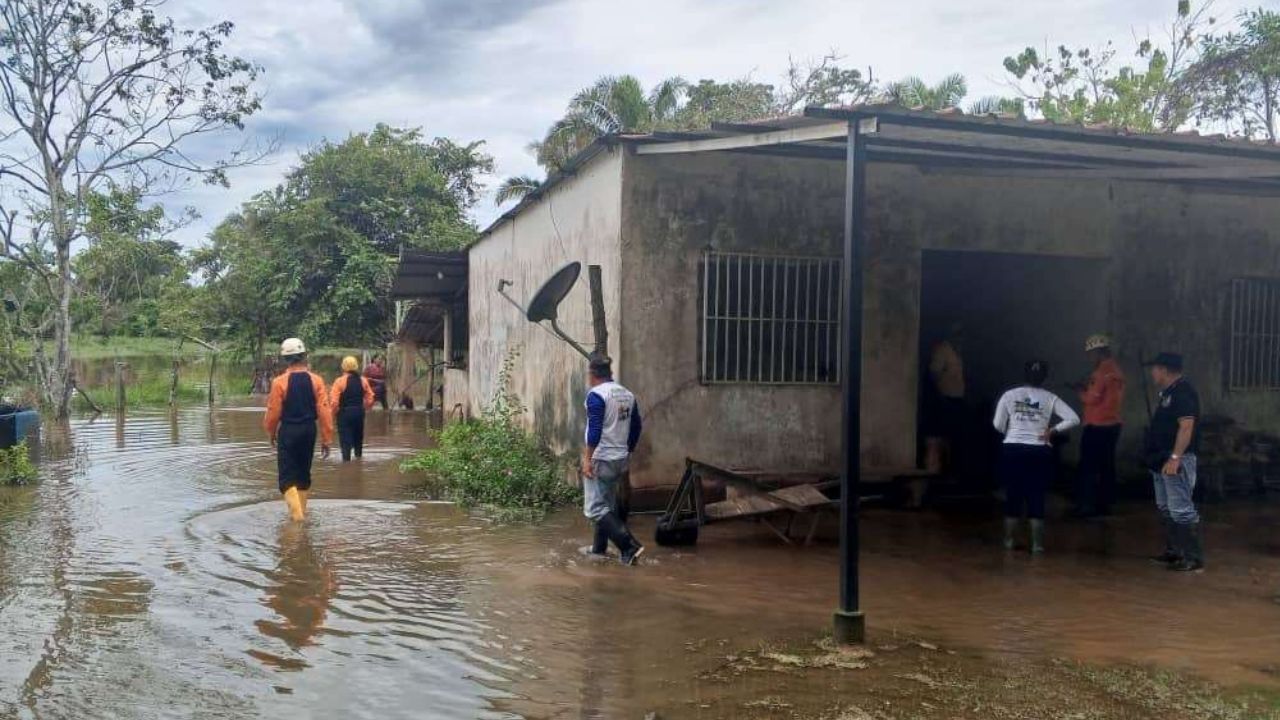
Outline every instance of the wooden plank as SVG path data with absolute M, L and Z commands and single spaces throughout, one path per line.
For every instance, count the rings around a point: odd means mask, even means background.
M 781 489 L 769 494 L 770 498 L 785 501 L 802 509 L 824 506 L 837 502 L 828 497 L 812 485 L 797 485 Z

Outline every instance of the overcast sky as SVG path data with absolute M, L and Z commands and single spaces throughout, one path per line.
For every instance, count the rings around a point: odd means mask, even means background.
M 857 0 L 653 0 L 643 3 L 565 0 L 171 0 L 167 10 L 185 24 L 230 19 L 238 27 L 230 49 L 264 66 L 265 109 L 248 123 L 249 133 L 282 139 L 281 151 L 268 164 L 233 173 L 231 190 L 198 187 L 169 201 L 195 207 L 203 218 L 180 237 L 187 244 L 199 243 L 211 227 L 247 198 L 278 183 L 301 151 L 325 138 L 338 140 L 382 122 L 467 141 L 483 139 L 498 163 L 495 178 L 540 172 L 525 147 L 559 116 L 572 93 L 604 74 L 633 73 L 648 85 L 670 75 L 725 80 L 746 76 L 774 83 L 786 69 L 789 56 L 803 60 L 837 49 L 851 66 L 871 69 L 877 78 L 894 79 L 913 74 L 932 81 L 957 70 L 968 78 L 971 98 L 1005 91 L 1001 60 L 1027 46 L 1098 45 L 1110 39 L 1127 52 L 1135 35 L 1158 32 L 1172 18 L 1176 0 Z M 1217 0 L 1214 14 L 1229 19 L 1241 8 L 1275 0 Z M 481 226 L 497 215 L 490 199 L 473 212 Z

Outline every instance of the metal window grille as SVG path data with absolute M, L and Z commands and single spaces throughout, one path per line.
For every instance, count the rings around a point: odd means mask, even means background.
M 706 252 L 702 264 L 702 299 L 700 351 L 701 376 L 704 383 L 809 384 L 838 384 L 840 380 L 841 260 L 832 258 L 764 256 L 738 253 Z
M 1241 278 L 1232 280 L 1230 294 L 1230 335 L 1228 365 L 1228 385 L 1230 390 L 1280 390 L 1280 279 Z

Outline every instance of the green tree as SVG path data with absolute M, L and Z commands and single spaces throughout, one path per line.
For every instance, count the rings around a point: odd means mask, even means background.
M 120 333 L 138 336 L 159 334 L 164 326 L 163 318 L 186 301 L 188 267 L 181 245 L 168 238 L 171 231 L 180 226 L 191 216 L 175 222 L 169 221 L 162 206 L 142 207 L 140 191 L 119 189 L 90 197 L 87 202 L 88 216 L 85 222 L 85 236 L 91 243 L 72 258 L 72 267 L 78 292 L 72 307 L 72 315 L 77 328 L 91 329 L 104 336 Z
M 210 324 L 223 317 L 221 331 L 260 357 L 269 338 L 300 333 L 314 343 L 364 344 L 382 342 L 388 329 L 389 307 L 387 297 L 397 255 L 402 248 L 443 250 L 463 248 L 476 238 L 476 230 L 464 211 L 476 199 L 482 178 L 492 166 L 492 160 L 478 150 L 479 144 L 462 145 L 441 138 L 427 143 L 419 130 L 378 125 L 371 132 L 356 134 L 339 143 L 325 142 L 303 156 L 281 186 L 254 199 L 220 224 L 193 259 L 203 279 Z
M 1191 116 L 1196 100 L 1188 94 L 1184 75 L 1194 64 L 1204 29 L 1214 23 L 1207 3 L 1194 11 L 1189 0 L 1177 0 L 1175 19 L 1167 27 L 1166 38 L 1159 42 L 1148 37 L 1137 42 L 1130 63 L 1117 66 L 1117 52 L 1112 42 L 1097 50 L 1059 46 L 1055 53 L 1041 52 L 1031 47 L 1005 59 L 1004 66 L 1031 109 L 1050 120 L 1069 123 L 1102 123 L 1140 132 L 1172 132 L 1185 124 Z
M 842 67 L 839 55 L 830 53 L 818 59 L 802 62 L 791 60 L 782 83 L 777 86 L 745 78 L 728 82 L 705 79 L 691 85 L 679 76 L 666 79 L 646 92 L 642 82 L 632 75 L 606 76 L 575 94 L 562 117 L 554 123 L 542 139 L 528 145 L 540 165 L 548 172 L 559 172 L 569 160 L 599 137 L 619 133 L 639 133 L 663 130 L 702 130 L 717 122 L 739 122 L 796 114 L 811 105 L 854 104 L 866 102 L 877 95 L 876 84 L 859 70 Z M 524 176 L 505 182 L 497 198 L 498 204 L 524 196 L 537 185 Z
M 672 124 L 675 129 L 686 130 L 705 129 L 718 122 L 726 123 L 743 122 L 770 116 L 776 109 L 775 87 L 771 85 L 743 79 L 723 83 L 708 79 L 704 79 L 688 87 L 685 102 L 674 115 Z
M 1229 129 L 1247 137 L 1261 138 L 1274 142 L 1280 141 L 1280 128 L 1277 124 L 1277 111 L 1280 104 L 1280 13 L 1259 8 L 1239 15 L 1239 30 L 1204 38 L 1201 57 L 1188 71 L 1183 81 L 1186 92 L 1196 98 L 1196 115 L 1199 120 L 1224 124 Z
M 253 162 L 260 156 L 247 147 L 227 154 L 222 161 L 200 162 L 190 150 L 192 140 L 243 127 L 243 120 L 261 107 L 252 87 L 260 68 L 225 51 L 223 45 L 234 29 L 228 21 L 201 28 L 181 28 L 158 12 L 163 0 L 7 0 L 0 4 L 0 181 L 6 186 L 0 196 L 0 254 L 41 278 L 32 288 L 43 295 L 42 302 L 25 302 L 30 307 L 41 306 L 47 315 L 31 328 L 37 378 L 45 400 L 60 417 L 68 412 L 72 389 L 70 339 L 74 329 L 72 310 L 75 287 L 72 265 L 73 245 L 85 238 L 90 198 L 114 188 L 127 188 L 144 194 L 171 189 L 192 177 L 225 184 L 227 167 Z M 53 345 L 51 355 L 44 351 L 49 336 Z
M 553 124 L 542 141 L 534 143 L 531 147 L 542 166 L 550 170 L 559 170 L 570 158 L 597 138 L 610 134 L 651 131 L 674 116 L 679 108 L 688 84 L 680 77 L 667 78 L 647 92 L 635 75 L 603 76 L 593 84 L 574 94 L 564 116 Z
M 504 180 L 497 189 L 495 195 L 495 204 L 501 205 L 512 200 L 518 200 L 533 192 L 541 185 L 541 181 L 531 176 L 514 176 Z
M 255 360 L 262 357 L 269 338 L 286 336 L 296 308 L 290 306 L 290 299 L 297 294 L 297 284 L 292 271 L 306 261 L 302 248 L 287 242 L 277 242 L 268 235 L 271 220 L 277 211 L 275 194 L 266 194 L 246 203 L 241 210 L 222 221 L 211 233 L 207 244 L 192 253 L 192 264 L 202 278 L 200 306 L 203 310 L 202 324 L 209 335 L 239 341 Z

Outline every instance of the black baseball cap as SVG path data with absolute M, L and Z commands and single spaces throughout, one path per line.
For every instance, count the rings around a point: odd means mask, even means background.
M 1183 368 L 1183 356 L 1177 353 L 1165 352 L 1160 352 L 1154 358 L 1143 363 L 1145 367 L 1158 366 L 1163 367 L 1171 371 L 1180 372 Z

